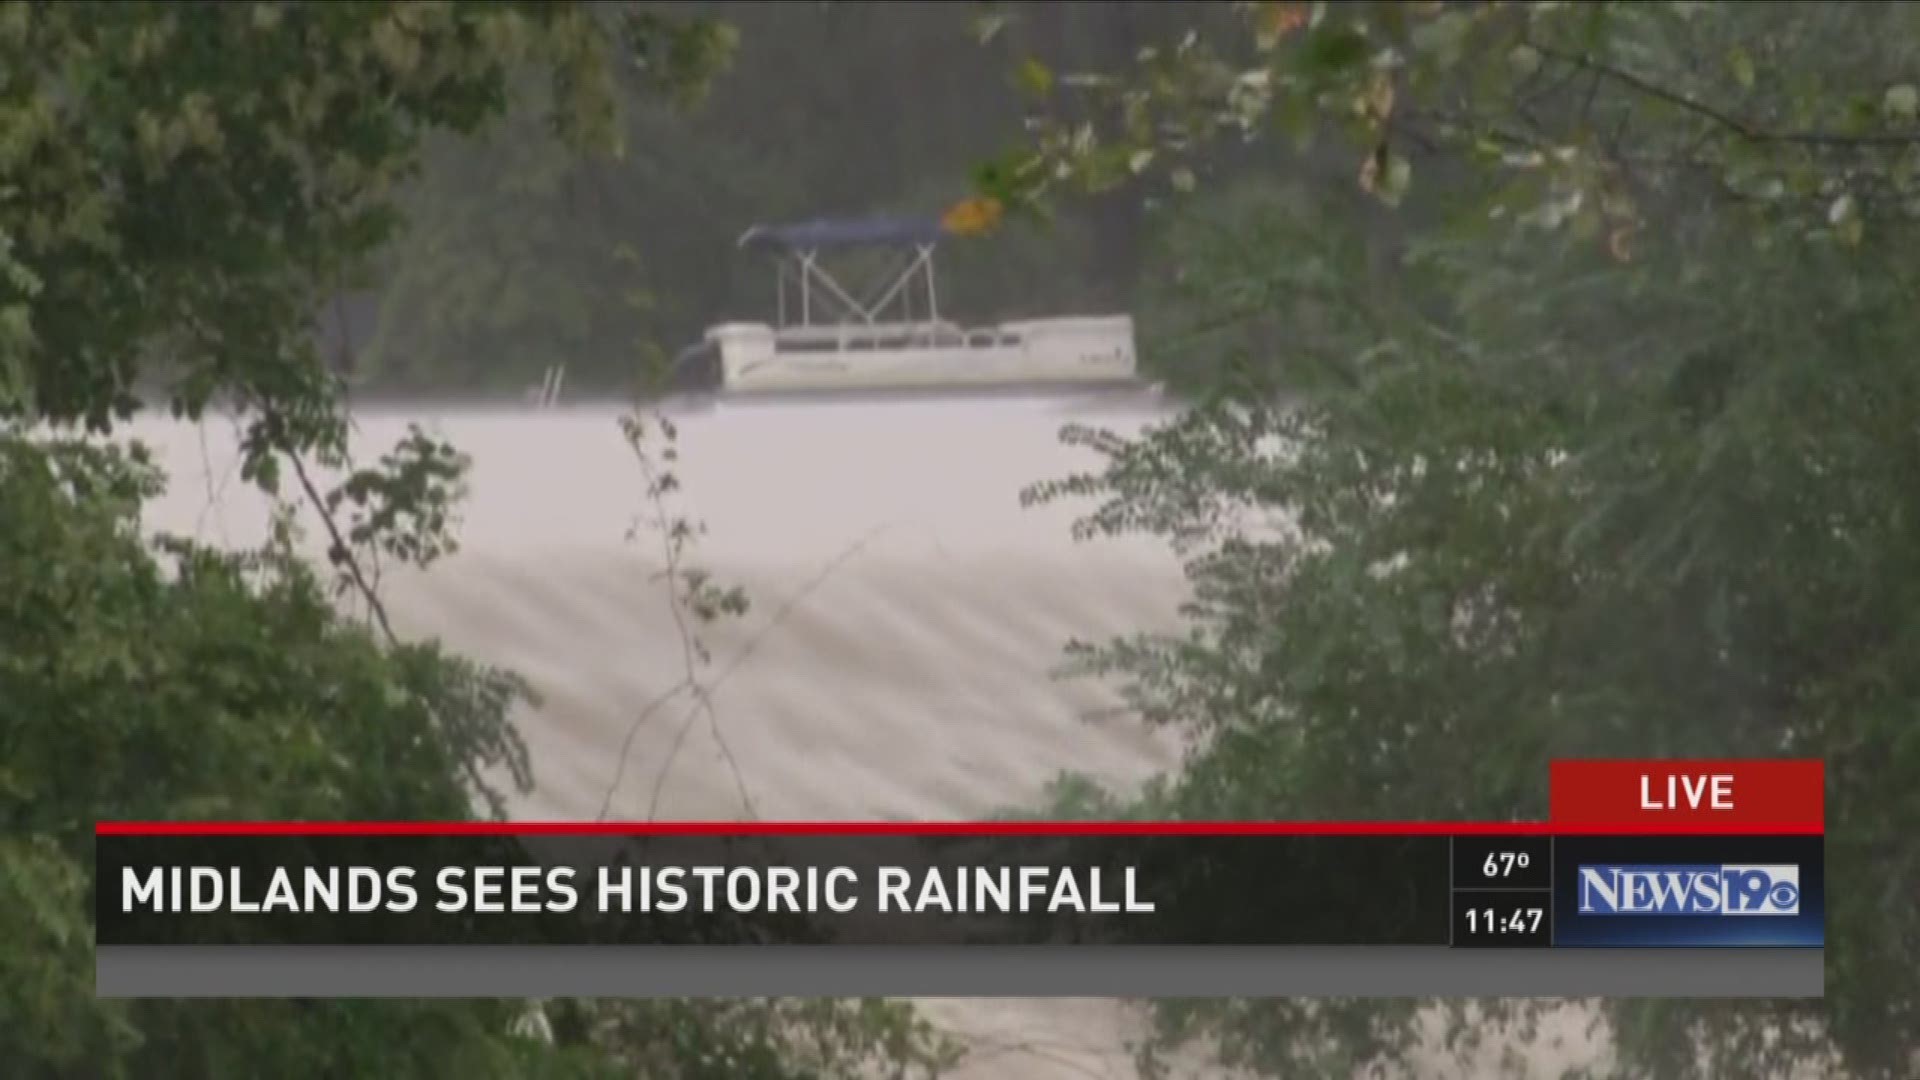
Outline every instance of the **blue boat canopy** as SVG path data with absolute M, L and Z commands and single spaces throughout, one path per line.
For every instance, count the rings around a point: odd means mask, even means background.
M 757 225 L 747 230 L 738 241 L 742 248 L 767 250 L 800 251 L 862 247 L 900 247 L 935 243 L 948 234 L 939 220 L 904 218 L 870 218 L 849 220 L 821 220 L 785 225 Z

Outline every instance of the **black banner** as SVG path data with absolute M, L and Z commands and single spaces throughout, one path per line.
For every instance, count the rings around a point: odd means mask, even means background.
M 1824 863 L 1821 837 L 1281 834 L 1277 835 L 893 835 L 98 835 L 96 913 L 99 945 L 492 945 L 860 944 L 1403 945 L 1510 948 L 1641 946 L 1818 947 L 1824 942 Z
M 389 836 L 102 836 L 97 838 L 96 908 L 98 944 L 890 944 L 1445 945 L 1449 942 L 1450 840 L 1445 836 Z

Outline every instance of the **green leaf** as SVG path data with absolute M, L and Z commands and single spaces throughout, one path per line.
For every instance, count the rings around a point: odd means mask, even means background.
M 1894 120 L 1904 122 L 1913 122 L 1920 113 L 1920 92 L 1913 84 L 1901 84 L 1889 88 L 1885 93 L 1882 104 L 1883 110 L 1888 117 Z
M 1727 61 L 1730 72 L 1737 83 L 1744 89 L 1751 89 L 1755 82 L 1756 74 L 1753 60 L 1746 50 L 1735 45 L 1727 54 Z
M 1016 84 L 1022 92 L 1033 98 L 1044 98 L 1051 93 L 1054 82 L 1053 73 L 1046 65 L 1034 58 L 1026 58 L 1016 70 Z
M 1451 67 L 1461 59 L 1466 38 L 1472 28 L 1472 17 L 1465 11 L 1451 10 L 1415 28 L 1410 38 L 1415 50 L 1433 56 L 1442 67 Z
M 1336 74 L 1361 64 L 1367 59 L 1370 50 L 1368 38 L 1350 26 L 1342 24 L 1329 24 L 1315 28 L 1308 34 L 1299 58 L 1300 67 L 1307 73 L 1324 76 Z
M 1859 222 L 1858 201 L 1851 192 L 1839 196 L 1830 203 L 1827 213 L 1828 222 L 1837 230 L 1846 230 L 1850 224 L 1855 225 Z

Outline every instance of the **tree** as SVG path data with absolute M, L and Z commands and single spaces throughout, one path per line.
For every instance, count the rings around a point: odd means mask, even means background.
M 933 1066 L 947 1052 L 904 1007 L 866 1003 L 569 1003 L 553 1044 L 510 1034 L 514 1003 L 95 1001 L 89 980 L 91 822 L 100 818 L 460 818 L 497 795 L 480 777 L 498 767 L 524 787 L 530 765 L 507 717 L 527 690 L 517 678 L 393 636 L 363 566 L 372 552 L 426 565 L 444 551 L 464 464 L 456 449 L 416 435 L 375 467 L 347 461 L 345 402 L 311 332 L 320 302 L 357 277 L 402 224 L 396 197 L 430 132 L 475 133 L 503 112 L 525 79 L 545 75 L 559 133 L 585 150 L 614 130 L 611 74 L 622 57 L 645 62 L 638 82 L 660 93 L 706 78 L 726 37 L 705 23 L 575 4 L 21 4 L 0 7 L 0 601 L 0 941 L 0 1044 L 12 1075 L 296 1075 L 599 1076 L 807 1076 L 848 1074 L 877 1061 L 896 1071 Z M 107 439 L 150 393 L 191 417 L 216 404 L 234 405 L 247 422 L 247 478 L 275 493 L 285 473 L 328 528 L 335 582 L 294 558 L 289 518 L 263 550 L 228 554 L 141 534 L 138 508 L 162 481 L 138 449 Z M 349 473 L 337 489 L 320 491 L 308 466 L 316 462 Z M 333 602 L 344 587 L 372 613 L 364 626 Z
M 1255 5 L 1242 40 L 1194 39 L 1146 58 L 1145 78 L 1091 78 L 1111 125 L 1063 129 L 1041 122 L 1038 153 L 988 172 L 985 186 L 1005 199 L 1048 198 L 1056 176 L 1102 187 L 1137 172 L 1193 189 L 1222 133 L 1349 133 L 1347 181 L 1292 202 L 1228 192 L 1178 240 L 1186 276 L 1168 305 L 1194 333 L 1172 336 L 1162 363 L 1201 365 L 1194 409 L 1135 442 L 1077 428 L 1067 434 L 1107 455 L 1106 469 L 1035 488 L 1030 497 L 1096 496 L 1088 531 L 1149 530 L 1186 550 L 1194 594 L 1187 633 L 1083 650 L 1090 667 L 1126 674 L 1146 716 L 1208 737 L 1182 770 L 1134 804 L 1092 803 L 1104 812 L 1196 817 L 1539 817 L 1551 756 L 1813 756 L 1828 762 L 1833 890 L 1827 997 L 1818 1003 L 1607 1003 L 1622 1076 L 1764 1076 L 1791 1064 L 1875 1079 L 1910 1076 L 1920 1036 L 1912 971 L 1920 961 L 1920 913 L 1896 899 L 1920 887 L 1914 675 L 1902 658 L 1914 638 L 1916 409 L 1915 222 L 1912 10 L 1865 5 Z M 1173 1002 L 1160 1009 L 1159 1046 L 1210 1038 L 1232 1062 L 1279 1075 L 1334 1075 L 1395 1059 L 1413 1038 L 1411 1003 Z M 1530 1002 L 1447 1005 L 1460 1033 L 1538 1012 Z

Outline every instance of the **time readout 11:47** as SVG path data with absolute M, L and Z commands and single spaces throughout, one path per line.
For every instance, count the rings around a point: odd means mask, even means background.
M 1453 842 L 1452 894 L 1452 945 L 1472 947 L 1545 947 L 1552 941 L 1552 838 L 1533 836 L 1502 837 L 1457 837 Z

